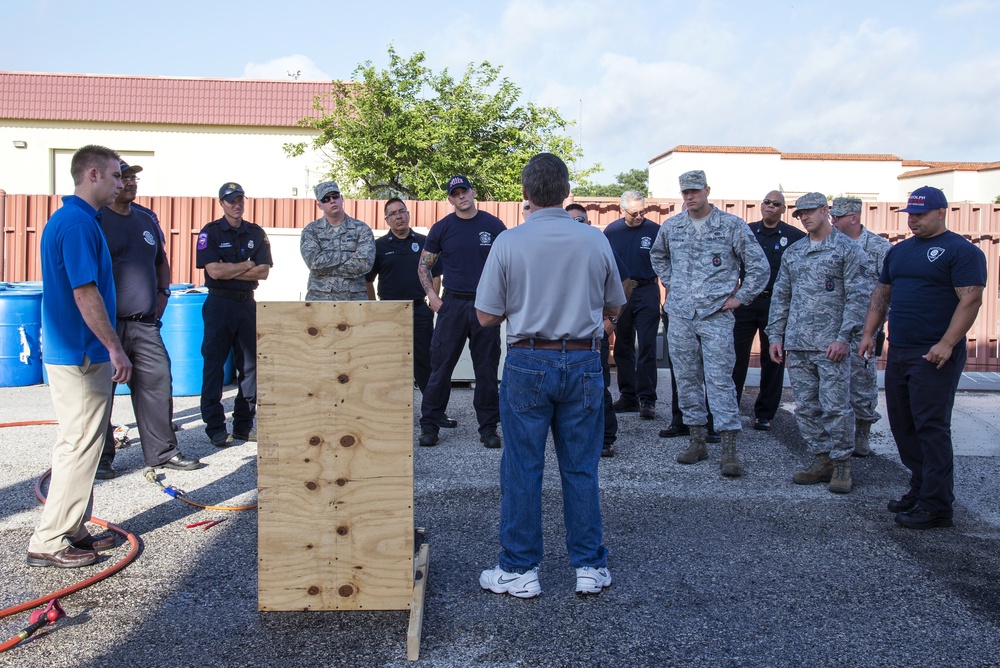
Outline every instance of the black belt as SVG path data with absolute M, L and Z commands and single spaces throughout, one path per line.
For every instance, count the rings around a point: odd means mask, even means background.
M 209 295 L 216 296 L 240 302 L 249 301 L 253 300 L 253 291 L 247 291 L 233 290 L 221 288 L 209 288 Z
M 758 298 L 762 297 L 766 298 L 770 298 L 772 294 L 773 293 L 769 290 L 763 290 L 758 296 Z
M 655 283 L 657 279 L 655 278 L 647 279 L 635 280 L 635 287 L 643 287 L 649 285 L 651 285 Z
M 154 314 L 136 314 L 127 316 L 120 317 L 116 318 L 123 321 L 145 323 L 143 324 L 155 324 L 157 319 Z
M 509 345 L 513 348 L 521 348 L 551 350 L 585 350 L 600 351 L 601 339 L 585 339 L 555 340 L 533 339 L 522 339 Z
M 468 301 L 475 300 L 476 296 L 476 292 L 458 292 L 450 290 L 446 292 L 446 296 L 461 300 Z

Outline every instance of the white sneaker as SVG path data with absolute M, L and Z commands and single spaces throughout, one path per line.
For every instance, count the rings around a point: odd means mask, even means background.
M 505 572 L 499 565 L 492 569 L 484 570 L 481 574 L 479 581 L 482 588 L 487 589 L 495 593 L 505 593 L 520 598 L 531 598 L 539 595 L 541 591 L 537 567 L 533 568 L 522 574 Z
M 581 594 L 597 594 L 601 592 L 603 588 L 611 586 L 612 580 L 610 572 L 606 567 L 597 568 L 590 567 L 581 567 L 576 569 L 576 593 Z

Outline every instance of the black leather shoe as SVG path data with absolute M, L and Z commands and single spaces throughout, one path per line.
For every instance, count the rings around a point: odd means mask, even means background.
M 418 440 L 418 444 L 425 447 L 434 446 L 439 442 L 438 433 L 427 430 L 423 430 L 420 435 Z
M 719 433 L 715 431 L 707 431 L 706 436 L 706 443 L 721 443 L 721 437 Z
M 187 457 L 182 452 L 178 452 L 177 454 L 168 460 L 157 465 L 156 468 L 160 468 L 189 471 L 197 469 L 201 467 L 201 462 L 197 458 Z
M 771 431 L 771 425 L 769 420 L 761 418 L 756 418 L 753 425 L 753 429 L 763 431 Z
M 114 534 L 107 534 L 100 537 L 96 537 L 89 535 L 85 538 L 72 542 L 72 547 L 81 550 L 97 552 L 103 551 L 115 548 L 117 544 Z
M 897 500 L 890 500 L 887 505 L 888 510 L 893 513 L 907 512 L 914 508 L 918 497 L 908 494 Z
M 664 438 L 670 438 L 683 436 L 687 436 L 691 433 L 689 429 L 686 425 L 680 424 L 673 424 L 668 427 L 659 431 L 659 437 Z
M 102 464 L 104 463 L 98 465 L 95 475 L 95 479 L 107 480 L 116 478 L 117 473 L 111 464 Z
M 904 512 L 900 512 L 896 514 L 894 519 L 897 524 L 906 528 L 919 530 L 935 528 L 945 528 L 953 526 L 953 521 L 951 517 L 945 517 L 938 514 L 930 512 L 921 507 L 914 507 L 914 509 Z
M 233 436 L 233 441 L 253 442 L 257 441 L 257 429 L 252 429 L 248 432 L 242 433 L 238 433 L 234 431 Z
M 452 429 L 458 427 L 458 421 L 449 417 L 446 415 L 439 423 L 439 427 Z
M 89 550 L 83 550 L 70 546 L 53 553 L 38 553 L 28 552 L 26 561 L 29 566 L 38 567 L 49 567 L 74 568 L 93 564 L 97 559 L 97 553 Z
M 639 414 L 640 419 L 648 420 L 655 419 L 656 414 L 655 407 L 651 404 L 645 404 L 640 406 Z
M 636 412 L 640 409 L 638 402 L 631 400 L 621 398 L 612 404 L 612 408 L 615 413 Z
M 480 434 L 480 439 L 486 448 L 494 449 L 502 447 L 502 443 L 500 438 L 496 431 L 489 432 L 485 432 Z
M 210 436 L 210 440 L 213 446 L 218 447 L 227 447 L 233 445 L 233 439 L 231 435 L 226 432 L 221 432 L 214 435 Z
M 613 445 L 608 444 L 603 447 L 601 453 L 601 458 L 610 458 L 615 456 L 616 451 Z

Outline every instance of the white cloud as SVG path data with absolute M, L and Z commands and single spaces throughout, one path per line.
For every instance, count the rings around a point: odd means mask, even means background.
M 967 0 L 963 1 L 954 1 L 942 3 L 938 10 L 939 14 L 948 18 L 965 18 L 974 14 L 991 11 L 995 9 L 995 4 L 987 0 Z
M 264 63 L 258 63 L 248 62 L 245 67 L 242 78 L 284 80 L 293 78 L 302 81 L 329 81 L 333 78 L 321 70 L 311 58 L 300 54 L 295 54 L 277 58 Z

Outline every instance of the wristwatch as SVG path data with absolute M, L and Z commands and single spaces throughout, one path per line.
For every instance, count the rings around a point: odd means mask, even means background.
M 618 318 L 616 317 L 606 316 L 606 319 L 610 321 L 613 325 L 617 325 L 618 323 Z
M 171 295 L 171 291 L 169 287 L 167 288 L 159 288 L 158 287 L 157 292 L 165 296 L 170 297 Z

